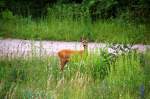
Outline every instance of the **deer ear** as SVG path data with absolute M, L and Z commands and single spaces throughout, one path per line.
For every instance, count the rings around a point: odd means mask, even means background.
M 88 38 L 84 39 L 88 42 Z
M 80 37 L 80 42 L 84 41 L 83 40 L 83 37 Z

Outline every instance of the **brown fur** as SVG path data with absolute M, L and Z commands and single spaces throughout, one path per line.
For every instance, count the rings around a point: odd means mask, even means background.
M 87 41 L 83 40 L 85 41 L 82 40 L 83 45 L 84 49 L 84 50 L 76 50 L 64 49 L 58 52 L 58 56 L 60 60 L 61 69 L 63 72 L 64 67 L 66 64 L 66 63 L 70 61 L 71 54 L 72 55 L 73 55 L 77 54 L 82 55 L 82 53 L 83 53 L 85 49 L 87 49 Z

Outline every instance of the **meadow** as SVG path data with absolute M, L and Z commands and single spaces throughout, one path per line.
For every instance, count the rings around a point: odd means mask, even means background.
M 131 51 L 115 56 L 113 56 L 104 49 L 94 53 L 84 54 L 81 58 L 77 56 L 73 56 L 70 61 L 65 67 L 63 73 L 60 68 L 58 57 L 55 56 L 39 57 L 34 56 L 30 57 L 9 57 L 0 57 L 0 99 L 66 99 L 150 99 L 150 51 L 148 50 L 143 53 L 139 53 L 136 51 Z M 133 44 L 150 44 L 150 31 L 149 24 L 134 22 L 124 19 L 124 16 L 118 16 L 115 18 L 110 18 L 106 20 L 99 18 L 95 20 L 92 20 L 89 11 L 86 11 L 86 9 L 81 9 L 75 5 L 75 8 L 65 6 L 61 8 L 59 6 L 48 8 L 47 11 L 48 12 L 45 16 L 34 18 L 29 15 L 25 16 L 16 14 L 7 9 L 1 11 L 0 16 L 0 39 L 13 38 L 11 39 L 43 40 L 66 41 L 79 41 L 81 37 L 87 38 L 89 42 L 100 42 L 110 44 L 114 43 Z
M 86 13 L 84 13 L 80 11 L 81 10 L 72 12 L 65 9 L 60 11 L 57 10 L 59 9 L 51 9 L 53 8 L 49 9 L 47 15 L 37 19 L 34 19 L 30 16 L 25 17 L 21 16 L 15 15 L 10 11 L 8 10 L 4 11 L 1 13 L 0 26 L 0 38 L 14 38 L 23 39 L 42 40 L 46 40 L 67 41 L 79 41 L 81 36 L 83 36 L 89 39 L 89 41 L 96 42 L 100 42 L 119 43 L 126 43 L 135 44 L 136 43 L 149 44 L 150 42 L 149 36 L 150 38 L 149 26 L 145 24 L 140 23 L 136 23 L 125 20 L 121 18 L 112 19 L 104 20 L 100 20 L 92 21 L 89 14 L 85 12 Z
M 121 54 L 115 57 L 111 57 L 111 55 L 104 50 L 101 50 L 100 53 L 90 54 L 85 53 L 82 58 L 76 56 L 72 57 L 71 61 L 65 67 L 63 72 L 60 70 L 58 58 L 53 56 L 47 57 L 41 57 L 19 58 L 0 58 L 0 98 L 13 99 L 36 99 L 34 98 L 43 99 L 149 99 L 150 97 L 150 85 L 149 87 L 150 81 L 150 61 L 149 63 L 150 56 L 150 52 L 148 51 L 143 54 L 133 51 L 127 53 Z

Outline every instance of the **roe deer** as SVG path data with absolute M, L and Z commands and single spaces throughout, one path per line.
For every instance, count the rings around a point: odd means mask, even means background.
M 62 70 L 63 72 L 64 67 L 66 64 L 66 63 L 70 61 L 71 54 L 72 55 L 78 54 L 80 55 L 84 54 L 82 53 L 86 51 L 88 47 L 88 43 L 87 40 L 85 40 L 81 39 L 82 44 L 84 49 L 82 50 L 77 50 L 65 49 L 61 50 L 58 52 L 58 56 L 60 60 L 61 71 Z

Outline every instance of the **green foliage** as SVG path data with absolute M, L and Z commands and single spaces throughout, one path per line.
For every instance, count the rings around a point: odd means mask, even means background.
M 150 60 L 150 54 L 148 49 L 147 52 L 143 54 L 141 54 L 140 62 L 141 62 L 142 69 L 144 72 L 144 82 L 143 82 L 145 86 L 144 85 L 145 90 L 145 94 L 146 93 L 148 94 L 144 97 L 148 97 L 149 99 L 150 95 L 150 88 L 149 84 L 150 78 L 150 63 L 149 58 Z
M 5 0 L 1 0 L 0 3 L 0 7 L 5 5 Z
M 16 15 L 12 10 L 8 10 L 8 9 L 1 12 L 0 27 L 0 34 L 1 38 L 10 38 L 8 37 L 14 38 L 29 39 L 60 40 L 71 41 L 75 41 L 79 40 L 81 36 L 83 36 L 89 39 L 89 41 L 107 42 L 122 43 L 126 42 L 127 43 L 148 43 L 150 42 L 148 38 L 149 34 L 149 25 L 141 24 L 134 24 L 132 18 L 134 14 L 133 11 L 130 11 L 130 8 L 124 10 L 120 13 L 116 12 L 116 14 L 113 13 L 118 10 L 112 10 L 117 8 L 116 6 L 121 3 L 121 2 L 114 0 L 100 0 L 102 1 L 96 0 L 86 0 L 81 4 L 68 4 L 68 3 L 50 6 L 47 9 L 47 14 L 41 18 L 37 19 L 38 20 L 33 19 L 32 15 L 28 15 L 27 17 L 21 16 Z M 117 15 L 118 15 L 119 14 L 119 16 L 115 19 L 110 18 Z M 103 18 L 108 20 L 100 20 L 98 19 L 103 19 Z
M 6 20 L 10 20 L 14 18 L 13 14 L 10 10 L 6 10 L 1 13 L 3 19 Z
M 144 87 L 144 97 L 147 98 L 149 97 L 149 58 L 149 54 L 148 50 L 145 54 L 140 54 L 136 52 L 130 52 L 125 54 L 119 55 L 113 63 L 112 62 L 110 57 L 108 53 L 102 50 L 101 53 L 96 52 L 96 54 L 89 54 L 85 53 L 82 57 L 76 55 L 72 57 L 70 62 L 66 65 L 64 71 L 62 72 L 59 67 L 58 59 L 56 57 L 44 58 L 38 58 L 34 57 L 26 59 L 9 59 L 11 60 L 3 59 L 0 60 L 0 98 L 9 98 L 7 99 L 14 98 L 16 99 L 21 98 L 59 98 L 57 99 L 65 98 L 69 98 L 91 99 L 91 98 L 95 99 L 99 98 L 108 99 L 108 98 L 113 99 L 119 99 L 117 98 L 126 99 L 131 99 L 140 98 L 140 90 L 142 84 Z
M 31 18 L 31 16 L 30 16 L 26 18 L 18 16 L 12 15 L 12 12 L 8 11 L 4 11 L 3 13 L 3 17 L 0 22 L 0 34 L 1 38 L 9 38 L 7 37 L 15 38 L 28 39 L 55 40 L 76 41 L 80 39 L 83 36 L 89 39 L 89 41 L 104 42 L 125 43 L 123 42 L 130 43 L 149 43 L 148 34 L 149 36 L 149 29 L 146 25 L 142 24 L 138 24 L 136 25 L 132 23 L 126 22 L 121 19 L 105 21 L 97 21 L 93 23 L 91 23 L 91 19 L 90 18 L 86 16 L 82 16 L 82 12 L 85 12 L 82 9 L 81 14 L 77 15 L 79 16 L 73 15 L 81 9 L 76 9 L 75 11 L 71 12 L 74 7 L 69 8 L 69 10 L 63 10 L 64 16 L 58 15 L 63 11 L 59 10 L 61 11 L 57 10 L 62 7 L 58 7 L 56 8 L 50 8 L 48 9 L 49 13 L 47 17 L 36 21 Z M 62 9 L 65 9 L 69 6 L 63 6 Z
M 89 8 L 92 20 L 106 19 L 110 19 L 117 16 L 117 12 L 116 8 L 117 4 L 117 0 L 95 0 L 95 2 L 89 6 Z
M 123 15 L 127 17 L 126 19 L 130 18 L 129 19 L 129 21 L 140 22 L 149 23 L 146 21 L 149 21 L 149 4 L 150 4 L 149 0 L 131 0 L 133 1 L 125 0 L 49 0 L 40 1 L 36 0 L 31 1 L 27 0 L 26 1 L 20 0 L 10 0 L 12 1 L 6 0 L 1 0 L 0 2 L 0 6 L 1 10 L 0 11 L 4 11 L 2 10 L 8 9 L 10 10 L 15 14 L 23 16 L 33 16 L 34 18 L 45 17 L 45 16 L 47 13 L 47 8 L 54 6 L 71 5 L 69 6 L 76 5 L 81 5 L 75 7 L 77 8 L 81 6 L 83 7 L 81 8 L 87 9 L 87 12 L 90 12 L 90 16 L 93 20 L 106 19 L 117 18 Z M 127 13 L 128 11 L 129 13 L 129 14 Z M 66 10 L 68 9 L 67 7 Z
M 18 96 L 18 95 L 22 94 L 22 91 L 27 90 L 31 89 L 30 88 L 29 86 L 32 86 L 33 89 L 37 87 L 39 85 L 41 90 L 45 88 L 46 88 L 46 80 L 48 76 L 47 65 L 46 66 L 47 62 L 45 59 L 44 61 L 40 60 L 37 58 L 29 60 L 19 59 L 5 60 L 1 59 L 0 62 L 0 94 L 0 98 L 4 98 L 5 97 L 9 98 L 12 97 L 17 98 Z M 23 90 L 19 89 L 21 86 Z M 12 90 L 13 90 L 15 94 L 13 94 Z M 21 90 L 20 92 L 18 91 Z
M 91 68 L 92 72 L 92 77 L 95 79 L 102 79 L 102 80 L 108 75 L 110 71 L 111 57 L 109 53 L 103 50 L 101 50 L 100 55 L 100 56 L 95 59 L 97 61 L 93 64 L 95 65 Z

